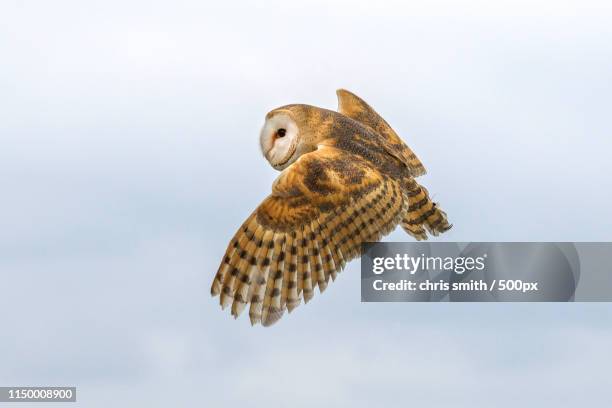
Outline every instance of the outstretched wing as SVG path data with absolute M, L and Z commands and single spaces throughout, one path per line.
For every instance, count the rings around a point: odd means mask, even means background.
M 249 217 L 231 240 L 212 285 L 211 292 L 213 296 L 220 294 L 220 302 L 223 308 L 231 304 L 231 313 L 236 318 L 249 302 L 249 313 L 252 325 L 261 322 L 265 327 L 279 320 L 286 308 L 290 311 L 300 304 L 302 296 L 306 303 L 312 298 L 316 285 L 322 293 L 327 286 L 330 276 L 333 280 L 348 261 L 359 255 L 361 243 L 375 241 L 392 231 L 400 221 L 408 206 L 408 200 L 403 195 L 398 182 L 381 173 L 360 157 L 330 146 L 321 145 L 316 151 L 302 156 L 282 173 L 274 183 L 272 192 Z
M 401 139 L 389 125 L 376 111 L 360 98 L 347 90 L 341 89 L 336 91 L 338 99 L 338 112 L 355 120 L 370 128 L 385 138 L 389 143 L 391 149 L 390 153 L 401 158 L 410 170 L 412 176 L 420 176 L 426 173 L 425 168 L 419 159 L 414 153 Z

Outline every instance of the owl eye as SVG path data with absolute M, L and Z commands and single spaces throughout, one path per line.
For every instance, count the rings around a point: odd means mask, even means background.
M 277 130 L 277 136 L 281 138 L 285 136 L 286 134 L 286 129 L 282 128 Z

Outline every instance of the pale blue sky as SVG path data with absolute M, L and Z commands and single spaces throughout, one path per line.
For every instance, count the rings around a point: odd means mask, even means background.
M 339 1 L 289 4 L 285 1 L 235 2 L 110 0 L 91 2 L 3 1 L 0 9 L 0 269 L 4 290 L 0 300 L 0 385 L 77 385 L 79 402 L 69 407 L 266 406 L 426 406 L 430 407 L 603 406 L 609 403 L 612 310 L 610 304 L 360 304 L 358 263 L 354 261 L 328 290 L 269 329 L 251 328 L 245 315 L 235 322 L 209 295 L 209 285 L 229 238 L 252 209 L 266 196 L 277 173 L 260 157 L 257 138 L 266 111 L 296 101 L 335 109 L 335 88 L 349 88 L 374 106 L 420 156 L 430 173 L 421 180 L 446 211 L 455 228 L 440 239 L 454 241 L 610 241 L 612 222 L 611 164 L 612 48 L 611 5 L 604 1 L 428 2 L 426 6 L 403 2 Z M 400 230 L 387 239 L 410 240 Z

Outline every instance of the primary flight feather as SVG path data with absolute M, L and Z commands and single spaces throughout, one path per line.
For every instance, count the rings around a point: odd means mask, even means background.
M 351 259 L 360 256 L 361 243 L 378 241 L 400 224 L 404 230 L 418 240 L 427 239 L 427 234 L 437 235 L 451 228 L 445 213 L 429 197 L 427 190 L 416 182 L 415 177 L 425 174 L 425 168 L 417 157 L 382 118 L 372 108 L 356 95 L 342 89 L 337 91 L 339 105 L 338 112 L 301 104 L 283 106 L 268 113 L 260 135 L 262 153 L 274 169 L 283 171 L 272 185 L 272 192 L 247 219 L 231 240 L 211 287 L 212 296 L 219 295 L 222 308 L 231 305 L 231 314 L 236 318 L 248 304 L 251 323 L 267 326 L 277 322 L 286 310 L 290 311 L 300 304 L 302 297 L 306 303 L 313 297 L 316 286 L 321 293 Z

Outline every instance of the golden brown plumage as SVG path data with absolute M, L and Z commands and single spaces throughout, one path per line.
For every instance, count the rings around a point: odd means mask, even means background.
M 422 163 L 383 119 L 361 99 L 346 90 L 338 90 L 339 113 L 307 105 L 288 105 L 269 112 L 261 136 L 262 151 L 273 167 L 283 171 L 273 184 L 271 193 L 243 224 L 230 243 L 212 285 L 211 295 L 220 295 L 220 302 L 223 308 L 231 304 L 231 312 L 236 318 L 250 302 L 249 314 L 252 325 L 260 322 L 266 326 L 275 323 L 287 309 L 292 310 L 303 300 L 309 302 L 317 286 L 321 293 L 351 259 L 359 255 L 362 243 L 377 241 L 399 224 L 416 239 L 427 239 L 426 231 L 434 236 L 451 228 L 444 213 L 430 200 L 426 189 L 418 184 L 413 178 L 426 172 Z

